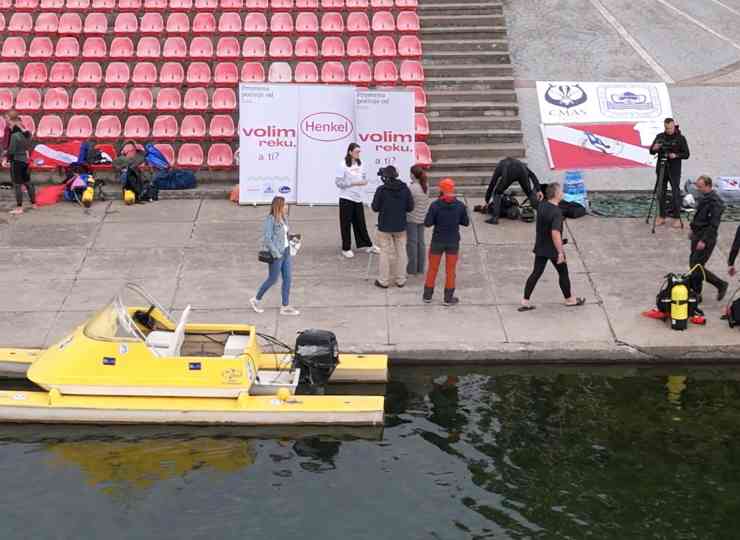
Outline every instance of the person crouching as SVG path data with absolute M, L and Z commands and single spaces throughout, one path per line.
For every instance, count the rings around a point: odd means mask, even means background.
M 450 306 L 459 303 L 459 299 L 454 296 L 455 289 L 456 273 L 460 242 L 460 226 L 469 226 L 469 219 L 467 207 L 455 197 L 455 182 L 448 177 L 439 182 L 440 197 L 430 205 L 425 220 L 425 227 L 433 227 L 431 243 L 429 253 L 429 262 L 423 294 L 423 301 L 429 304 L 432 300 L 438 271 L 443 253 L 445 257 L 445 270 L 446 274 L 444 296 L 444 304 Z
M 375 286 L 386 289 L 392 281 L 399 287 L 404 287 L 407 277 L 407 256 L 406 251 L 407 229 L 407 212 L 413 211 L 414 203 L 412 195 L 406 184 L 399 179 L 398 171 L 392 165 L 378 170 L 383 182 L 376 190 L 371 207 L 378 215 L 378 231 L 376 239 L 380 250 L 379 277 L 375 282 Z

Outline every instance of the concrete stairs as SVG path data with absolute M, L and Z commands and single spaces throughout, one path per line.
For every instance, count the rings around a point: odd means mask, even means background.
M 417 10 L 420 16 L 427 98 L 427 111 L 431 132 L 428 142 L 432 151 L 433 165 L 429 177 L 434 181 L 447 176 L 455 179 L 462 193 L 475 197 L 483 194 L 498 160 L 507 156 L 525 158 L 525 150 L 507 38 L 502 2 L 495 0 L 421 0 Z

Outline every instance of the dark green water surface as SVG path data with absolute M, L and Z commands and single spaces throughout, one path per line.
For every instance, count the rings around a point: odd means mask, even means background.
M 281 430 L 0 426 L 0 538 L 5 539 L 304 539 L 466 539 L 470 538 L 705 539 L 740 538 L 740 369 L 662 368 L 654 370 L 565 368 L 487 369 L 394 369 L 394 382 L 385 387 L 387 416 L 385 430 Z M 383 392 L 383 387 L 361 387 L 361 391 Z

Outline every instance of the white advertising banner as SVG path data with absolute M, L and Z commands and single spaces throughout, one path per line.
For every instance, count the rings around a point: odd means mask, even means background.
M 351 86 L 313 85 L 299 85 L 300 107 L 298 117 L 298 202 L 314 204 L 338 204 L 338 192 L 335 182 L 335 176 L 338 166 L 345 155 L 349 144 L 357 141 L 357 135 L 355 119 L 355 88 Z
M 391 165 L 396 167 L 402 180 L 409 182 L 409 171 L 415 162 L 414 94 L 410 91 L 380 91 L 356 90 L 356 115 L 358 134 L 357 142 L 361 145 L 363 162 L 369 183 L 364 190 L 366 203 L 370 203 L 380 182 L 377 172 L 379 168 Z
M 542 123 L 548 124 L 657 122 L 673 115 L 667 86 L 663 83 L 617 82 L 584 82 L 538 81 L 536 85 Z
M 297 184 L 296 179 L 299 103 L 299 88 L 293 85 L 239 84 L 239 152 L 240 156 L 239 175 L 240 179 L 239 200 L 240 204 L 255 203 L 270 203 L 275 195 L 283 195 L 288 202 L 297 202 Z

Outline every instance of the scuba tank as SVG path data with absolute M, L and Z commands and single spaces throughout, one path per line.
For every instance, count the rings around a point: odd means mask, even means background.
M 683 276 L 674 276 L 670 294 L 670 314 L 671 328 L 674 330 L 686 330 L 688 326 L 689 310 L 689 288 Z
M 646 317 L 665 320 L 669 318 L 672 330 L 687 330 L 689 320 L 697 324 L 704 324 L 703 317 L 695 317 L 700 314 L 698 307 L 698 298 L 690 286 L 691 275 L 695 269 L 693 269 L 686 274 L 669 274 L 665 276 L 665 280 L 656 298 L 656 309 L 645 313 Z
M 95 179 L 91 176 L 89 176 L 87 182 L 87 186 L 83 192 L 81 198 L 81 202 L 84 207 L 89 208 L 94 200 L 95 188 Z
M 136 201 L 136 196 L 133 190 L 125 189 L 123 193 L 123 199 L 125 204 L 128 205 L 133 205 Z

